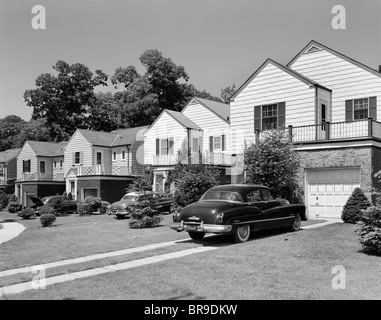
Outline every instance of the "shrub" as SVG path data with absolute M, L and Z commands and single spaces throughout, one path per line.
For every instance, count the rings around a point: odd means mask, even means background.
M 10 201 L 8 205 L 8 212 L 13 213 L 15 213 L 21 210 L 21 206 L 18 202 Z
M 1 192 L 0 195 L 0 211 L 2 208 L 6 208 L 9 202 L 10 197 L 11 196 L 5 193 L 6 192 Z
M 158 211 L 151 208 L 149 201 L 142 201 L 136 205 L 138 206 L 131 207 L 131 219 L 129 223 L 130 228 L 150 228 L 157 227 L 164 218 L 158 212 Z
M 38 210 L 38 214 L 41 215 L 48 214 L 52 214 L 56 215 L 56 212 L 52 206 L 46 205 L 41 206 Z
M 56 220 L 56 216 L 53 214 L 47 213 L 40 216 L 40 220 L 42 227 L 48 227 L 52 225 Z
M 101 207 L 101 199 L 97 197 L 91 196 L 89 196 L 85 198 L 85 203 L 88 204 L 90 212 L 90 214 L 94 212 L 97 212 Z
M 22 218 L 23 219 L 30 219 L 35 217 L 35 212 L 34 210 L 30 208 L 27 208 L 18 213 L 18 216 Z
M 361 220 L 362 220 L 363 224 L 361 228 L 356 230 L 356 232 L 360 237 L 360 242 L 363 247 L 365 252 L 378 255 L 381 255 L 381 207 L 369 207 L 365 212 Z
M 92 212 L 90 207 L 88 203 L 84 202 L 80 202 L 79 204 L 78 202 L 77 210 L 79 214 L 79 216 L 87 216 L 91 215 Z
M 18 204 L 18 197 L 13 193 L 10 198 L 9 201 L 10 202 L 17 202 Z
M 69 192 L 67 196 L 69 200 L 73 200 L 73 197 L 71 192 Z
M 361 188 L 355 188 L 351 195 L 348 199 L 345 205 L 344 205 L 341 217 L 342 220 L 347 223 L 356 223 L 356 222 L 361 220 L 362 214 L 362 210 L 364 210 L 371 206 L 370 202 L 363 192 Z
M 52 202 L 48 205 L 54 209 L 55 213 L 60 213 L 64 210 L 63 209 L 64 204 L 61 198 L 54 198 L 50 201 Z

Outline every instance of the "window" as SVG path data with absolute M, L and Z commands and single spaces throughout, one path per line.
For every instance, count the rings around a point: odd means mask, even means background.
M 192 151 L 194 152 L 198 152 L 199 150 L 199 139 L 197 138 L 193 138 L 192 141 Z
M 262 189 L 262 196 L 264 201 L 269 201 L 274 200 L 270 192 L 270 190 L 266 189 Z
M 261 194 L 260 195 L 260 190 L 255 190 L 251 192 L 247 195 L 247 198 L 248 202 L 253 202 L 262 201 Z
M 217 151 L 226 151 L 226 135 L 223 135 L 219 136 L 210 136 L 209 139 L 209 148 L 210 152 Z
M 360 99 L 354 100 L 354 120 L 368 119 L 368 100 L 367 98 L 365 99 Z
M 31 160 L 23 160 L 23 173 L 30 173 L 31 167 Z
M 265 130 L 273 129 L 277 127 L 277 117 L 278 113 L 277 108 L 277 104 L 273 104 L 271 105 L 267 105 L 262 107 L 262 129 Z
M 80 164 L 80 152 L 75 152 L 75 162 L 73 163 L 77 164 Z
M 40 161 L 40 173 L 45 173 L 45 161 Z
M 96 161 L 97 165 L 101 165 L 102 163 L 102 153 L 101 152 L 97 152 L 97 156 L 96 159 L 97 157 Z
M 54 168 L 58 167 L 57 166 L 57 161 L 54 161 Z
M 116 158 L 117 154 L 115 150 L 113 153 L 113 161 L 116 161 Z
M 165 155 L 173 155 L 174 153 L 174 142 L 173 137 L 171 137 L 167 139 L 156 139 L 156 156 Z
M 122 160 L 125 160 L 126 158 L 126 153 L 124 149 L 122 152 Z
M 60 168 L 64 167 L 63 166 L 63 160 L 60 160 Z
M 220 150 L 221 148 L 221 136 L 216 136 L 218 137 L 214 137 L 213 142 L 213 149 L 216 150 Z

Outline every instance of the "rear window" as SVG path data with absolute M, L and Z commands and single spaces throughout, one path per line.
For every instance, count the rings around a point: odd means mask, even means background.
M 239 193 L 228 191 L 208 191 L 202 196 L 201 200 L 213 200 L 226 201 L 243 202 L 241 195 L 237 194 Z
M 134 195 L 128 195 L 128 194 L 124 196 L 121 200 L 126 201 L 134 201 L 136 200 L 136 196 Z

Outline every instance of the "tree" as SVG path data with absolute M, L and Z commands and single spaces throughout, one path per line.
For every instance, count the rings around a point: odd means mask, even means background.
M 229 104 L 231 96 L 236 92 L 236 87 L 234 83 L 230 88 L 229 86 L 221 90 L 221 97 L 225 103 Z
M 255 143 L 245 144 L 244 163 L 244 169 L 246 174 L 247 183 L 262 184 L 268 186 L 271 190 L 274 197 L 284 197 L 291 202 L 297 202 L 297 177 L 300 166 L 300 161 L 297 152 L 293 150 L 294 146 L 288 139 L 288 134 L 282 129 L 275 129 L 263 132 L 261 138 Z
M 88 121 L 90 130 L 100 131 L 104 131 L 108 132 L 122 127 L 121 113 L 120 111 L 121 107 L 120 103 L 111 92 L 103 93 L 100 92 L 95 94 L 95 99 L 92 107 L 89 111 Z
M 84 65 L 79 63 L 70 65 L 64 61 L 59 60 L 53 68 L 58 73 L 57 77 L 48 73 L 42 74 L 36 79 L 36 83 L 37 89 L 26 90 L 24 94 L 24 99 L 27 105 L 33 108 L 32 119 L 46 118 L 50 136 L 56 141 L 60 141 L 68 139 L 77 128 L 88 128 L 87 116 L 89 109 L 93 106 L 95 98 L 94 92 L 94 88 L 99 85 L 105 85 L 108 77 L 100 70 L 95 70 L 96 76 Z
M 22 128 L 26 123 L 23 119 L 18 116 L 14 115 L 9 115 L 4 118 L 0 119 L 0 151 L 3 151 L 19 147 L 17 139 L 18 134 L 21 132 Z
M 362 215 L 362 211 L 360 210 L 364 210 L 371 206 L 371 204 L 367 197 L 365 195 L 361 188 L 355 188 L 343 208 L 341 218 L 344 222 L 349 223 L 355 223 L 360 220 L 361 220 Z

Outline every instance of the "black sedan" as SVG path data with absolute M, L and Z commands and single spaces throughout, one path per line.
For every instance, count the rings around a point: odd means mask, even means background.
M 287 227 L 294 231 L 300 230 L 302 220 L 307 220 L 305 206 L 301 204 L 291 204 L 286 200 L 272 198 L 269 188 L 261 185 L 237 184 L 235 185 L 224 185 L 211 188 L 204 194 L 198 202 L 189 205 L 184 208 L 178 213 L 174 213 L 171 229 L 178 231 L 187 231 L 192 239 L 199 240 L 203 238 L 206 233 L 225 234 L 232 234 L 235 242 L 244 242 L 248 240 L 251 231 L 255 231 L 265 229 L 283 227 Z
M 52 207 L 56 210 L 58 214 L 75 213 L 77 212 L 77 205 L 76 201 L 70 200 L 67 196 L 59 195 L 55 195 L 51 196 L 47 196 L 40 199 L 39 197 L 31 196 L 30 197 L 33 203 L 33 205 L 29 206 L 31 208 L 35 210 L 37 216 L 39 216 L 39 208 L 44 205 L 48 205 Z

